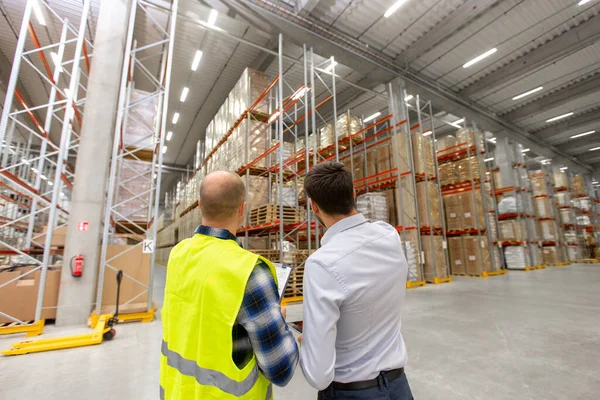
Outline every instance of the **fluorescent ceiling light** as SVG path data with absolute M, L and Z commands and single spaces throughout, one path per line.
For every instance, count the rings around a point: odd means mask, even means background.
M 181 94 L 180 98 L 180 102 L 185 102 L 186 99 L 189 91 L 189 89 L 188 87 L 184 87 Z
M 402 5 L 408 1 L 409 0 L 398 0 L 384 13 L 384 17 L 387 18 L 388 18 L 398 10 Z
M 595 130 L 591 130 L 593 131 L 590 131 L 574 135 L 570 137 L 572 139 L 581 137 L 595 133 Z
M 202 57 L 203 53 L 201 50 L 197 50 L 194 57 L 191 68 L 194 71 L 196 71 L 198 67 L 200 61 Z
M 31 168 L 32 171 L 39 174 L 39 171 L 35 168 Z
M 40 178 L 43 180 L 47 180 L 47 177 L 43 176 L 45 175 L 40 175 Z
M 428 136 L 432 134 L 432 131 L 431 130 L 427 130 L 429 131 L 423 132 L 423 136 Z
M 37 0 L 35 1 L 33 1 L 32 5 L 34 13 L 40 25 L 46 26 L 46 24 L 43 13 L 39 4 Z
M 214 26 L 218 15 L 218 11 L 214 9 L 212 9 L 209 16 L 207 23 L 209 25 Z
M 310 91 L 310 88 L 304 87 L 296 91 L 292 97 L 292 100 L 297 100 L 303 96 L 304 96 L 306 92 Z
M 49 181 L 48 180 L 48 185 L 51 186 L 55 185 L 52 183 L 54 182 Z
M 271 123 L 272 122 L 279 117 L 280 112 L 278 111 L 277 111 L 269 118 L 268 123 Z
M 493 137 L 485 140 L 489 141 L 488 142 L 496 144 L 496 139 L 497 138 Z
M 162 149 L 162 153 L 165 154 L 167 151 L 168 148 L 165 144 Z
M 29 165 L 30 163 L 28 160 L 24 159 L 21 160 L 21 161 L 26 164 Z
M 381 112 L 377 112 L 364 119 L 363 122 L 368 122 L 380 116 L 381 114 Z
M 528 148 L 521 150 L 523 154 L 524 153 L 528 152 L 531 150 Z
M 404 100 L 407 101 L 409 101 L 413 99 L 414 97 L 413 95 L 410 95 L 406 96 Z
M 543 89 L 543 87 L 541 86 L 523 93 L 516 96 L 512 98 L 512 100 L 516 100 L 520 99 L 529 95 L 537 92 Z
M 179 113 L 177 111 L 173 116 L 172 123 L 175 124 L 178 122 L 179 117 Z
M 547 123 L 559 120 L 565 118 L 566 118 L 573 115 L 574 113 L 572 112 L 567 113 L 550 119 L 546 120 Z
M 495 158 L 493 157 L 488 158 L 484 159 L 484 163 L 485 162 L 493 161 Z
M 589 2 L 590 1 L 592 0 L 581 0 L 580 2 L 579 0 L 578 6 L 584 5 L 585 4 Z
M 480 61 L 488 57 L 496 52 L 497 52 L 497 48 L 493 48 L 469 61 L 463 65 L 463 68 L 467 68 Z
M 169 141 L 170 141 L 172 137 L 173 133 L 174 132 L 170 131 L 167 133 L 166 140 Z
M 568 167 L 561 167 L 560 170 L 563 171 L 568 169 Z
M 337 66 L 338 63 L 335 61 L 333 61 L 330 65 L 325 68 L 324 72 L 327 73 L 331 73 L 334 67 Z
M 593 147 L 595 148 L 590 148 L 589 151 L 593 151 L 600 150 L 600 147 Z
M 458 128 L 463 128 L 462 124 L 461 126 L 460 124 L 464 122 L 466 120 L 463 118 L 458 120 L 457 120 L 453 122 L 450 122 L 450 124 Z

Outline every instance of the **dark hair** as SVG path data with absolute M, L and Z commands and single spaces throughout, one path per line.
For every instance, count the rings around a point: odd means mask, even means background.
M 332 215 L 348 215 L 355 207 L 355 203 L 353 182 L 351 173 L 345 169 L 343 164 L 335 162 L 327 162 L 322 164 L 317 165 L 307 173 L 304 184 L 305 191 L 308 197 L 313 201 L 326 213 Z

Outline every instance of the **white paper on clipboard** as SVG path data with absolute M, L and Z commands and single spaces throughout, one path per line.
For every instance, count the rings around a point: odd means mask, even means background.
M 278 281 L 278 291 L 280 299 L 282 298 L 285 290 L 287 286 L 289 278 L 293 269 L 292 267 L 284 265 L 280 263 L 272 263 L 275 267 L 276 272 Z

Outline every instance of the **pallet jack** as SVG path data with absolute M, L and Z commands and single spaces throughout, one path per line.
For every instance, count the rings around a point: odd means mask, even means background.
M 2 351 L 3 355 L 18 355 L 71 348 L 88 346 L 100 344 L 105 340 L 112 340 L 117 333 L 113 327 L 119 322 L 119 309 L 120 291 L 123 274 L 122 270 L 119 270 L 116 275 L 117 285 L 116 309 L 114 314 L 108 314 L 100 315 L 92 333 L 55 338 L 37 340 L 35 341 L 24 341 L 12 344 L 12 348 Z

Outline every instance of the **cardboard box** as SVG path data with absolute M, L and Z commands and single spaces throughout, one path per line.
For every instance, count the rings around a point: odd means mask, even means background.
M 416 174 L 425 174 L 428 176 L 435 176 L 435 166 L 433 158 L 433 147 L 431 137 L 426 137 L 419 133 L 414 133 L 412 137 L 414 172 Z
M 450 264 L 451 274 L 466 274 L 466 266 L 467 262 L 464 249 L 463 237 L 451 237 L 447 239 L 448 241 Z
M 554 266 L 558 265 L 558 255 L 557 248 L 553 246 L 549 246 L 551 247 L 544 247 L 542 251 L 543 255 L 543 263 L 548 266 Z
M 438 194 L 436 184 L 430 181 L 417 182 L 417 198 L 419 217 L 419 222 L 422 227 L 430 227 L 428 226 L 438 227 L 442 226 Z
M 445 254 L 443 246 L 443 236 L 436 236 L 422 235 L 421 240 L 424 257 L 424 270 L 425 280 L 428 282 L 434 282 L 434 278 L 447 278 L 448 276 Z
M 377 172 L 377 154 L 375 150 L 376 149 L 370 149 L 366 151 L 367 163 L 367 167 L 366 176 L 372 176 L 376 174 Z
M 463 239 L 466 261 L 466 271 L 468 275 L 480 275 L 484 271 L 491 272 L 491 262 L 488 241 L 486 237 L 470 236 L 464 236 Z
M 52 236 L 51 242 L 51 246 L 56 247 L 64 247 L 66 242 L 67 230 L 68 226 L 63 226 L 54 229 Z M 43 226 L 43 233 L 33 233 L 33 241 L 43 247 L 45 245 L 46 235 L 48 230 L 48 226 Z
M 22 321 L 34 321 L 41 274 L 40 269 L 27 275 L 1 288 L 0 289 L 0 311 Z M 57 268 L 49 267 L 46 278 L 46 284 L 42 308 L 41 319 L 55 319 L 60 285 L 61 268 Z M 31 266 L 24 268 L 19 268 L 11 272 L 8 271 L 0 272 L 0 285 L 12 280 L 33 269 Z M 0 315 L 0 323 L 6 323 L 15 322 L 10 319 Z
M 462 208 L 462 225 L 463 229 L 484 229 L 486 225 L 484 216 L 481 192 L 478 190 L 458 194 L 458 201 Z
M 115 268 L 123 271 L 124 275 L 121 285 L 120 300 L 120 307 L 127 302 L 136 297 L 129 306 L 119 311 L 128 312 L 137 312 L 145 310 L 148 298 L 147 293 L 144 293 L 147 289 L 131 279 L 132 278 L 141 283 L 147 286 L 150 280 L 150 258 L 151 254 L 142 252 L 142 246 L 122 245 L 109 245 L 107 248 L 107 261 L 120 254 L 122 254 L 108 263 Z M 102 294 L 102 312 L 114 312 L 117 292 L 116 271 L 111 268 L 107 267 L 104 272 L 104 282 Z
M 452 194 L 443 197 L 445 206 L 445 214 L 447 223 L 446 227 L 448 231 L 458 231 L 463 229 L 462 218 L 462 208 L 460 203 L 460 199 L 458 194 Z

